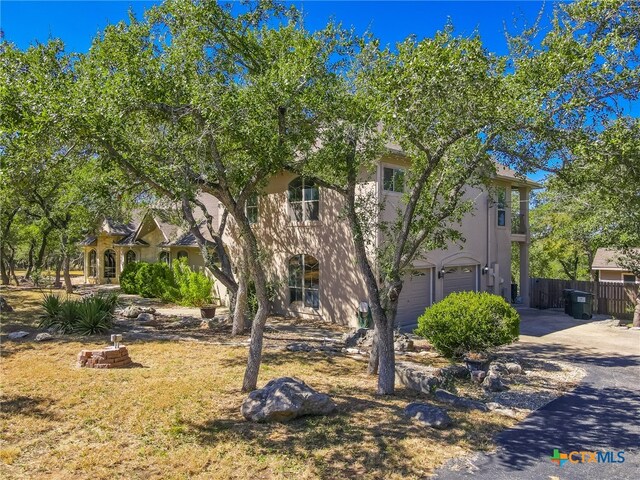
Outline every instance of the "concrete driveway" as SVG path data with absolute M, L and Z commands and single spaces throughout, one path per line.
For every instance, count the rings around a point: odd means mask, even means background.
M 514 352 L 573 363 L 587 370 L 587 375 L 575 390 L 553 401 L 535 412 L 518 425 L 501 433 L 496 439 L 497 451 L 490 454 L 481 453 L 452 461 L 436 472 L 435 478 L 444 480 L 465 479 L 469 478 L 498 480 L 517 479 L 579 480 L 636 479 L 640 466 L 640 330 L 624 330 L 609 326 L 600 317 L 588 322 L 575 320 L 559 311 L 547 310 L 521 309 L 521 341 L 511 347 Z M 566 463 L 562 468 L 549 459 L 556 448 L 563 453 L 578 451 L 624 452 L 624 463 Z

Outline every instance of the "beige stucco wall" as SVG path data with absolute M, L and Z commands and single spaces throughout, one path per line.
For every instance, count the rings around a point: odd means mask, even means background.
M 628 271 L 614 270 L 599 270 L 599 280 L 603 282 L 623 282 L 624 275 L 633 275 L 633 273 Z M 636 277 L 636 283 L 638 283 L 638 279 Z

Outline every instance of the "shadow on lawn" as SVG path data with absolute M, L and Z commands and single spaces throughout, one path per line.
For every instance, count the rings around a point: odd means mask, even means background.
M 215 445 L 229 441 L 239 441 L 256 449 L 257 454 L 271 454 L 308 459 L 315 464 L 317 475 L 321 478 L 352 478 L 376 471 L 385 476 L 392 473 L 401 477 L 416 476 L 421 477 L 425 476 L 425 467 L 410 460 L 416 454 L 402 440 L 428 440 L 435 444 L 434 451 L 442 451 L 474 436 L 473 431 L 478 428 L 479 422 L 470 421 L 466 417 L 456 420 L 453 429 L 444 431 L 419 426 L 403 415 L 404 400 L 409 401 L 415 400 L 415 394 L 401 390 L 387 401 L 372 396 L 371 392 L 355 388 L 348 388 L 349 394 L 331 393 L 338 406 L 337 412 L 329 416 L 303 417 L 284 424 L 275 423 L 255 423 L 244 420 L 236 408 L 221 412 L 223 418 L 185 425 L 203 445 Z M 486 440 L 503 426 L 489 418 L 481 422 Z M 427 463 L 437 464 L 435 459 Z
M 42 419 L 57 420 L 56 415 L 48 411 L 56 403 L 50 399 L 42 397 L 20 396 L 12 396 L 2 395 L 0 398 L 0 418 L 7 420 L 12 416 L 21 415 L 35 417 Z

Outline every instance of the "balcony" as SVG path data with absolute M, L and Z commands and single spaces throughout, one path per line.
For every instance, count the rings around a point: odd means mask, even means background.
M 526 235 L 527 232 L 526 229 L 525 215 L 521 213 L 513 213 L 511 219 L 511 235 Z

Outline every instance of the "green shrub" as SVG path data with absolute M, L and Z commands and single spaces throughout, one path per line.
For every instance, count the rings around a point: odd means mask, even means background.
M 118 295 L 114 293 L 100 293 L 80 300 L 73 300 L 67 299 L 63 301 L 53 294 L 44 295 L 41 305 L 44 311 L 40 318 L 40 328 L 54 327 L 60 333 L 78 333 L 84 335 L 103 333 L 112 327 L 113 314 L 118 302 Z
M 39 328 L 47 328 L 55 326 L 61 310 L 62 303 L 58 295 L 50 293 L 44 295 L 40 305 L 44 309 L 44 313 L 40 315 Z
M 441 301 L 426 309 L 425 313 L 418 319 L 418 326 L 414 333 L 420 336 L 427 338 L 434 347 L 443 355 L 448 358 L 458 358 L 469 352 L 479 352 L 510 343 L 518 339 L 519 331 L 519 316 L 516 310 L 507 303 L 502 297 L 488 293 L 464 292 L 451 294 Z
M 168 287 L 175 286 L 175 282 L 173 278 L 173 273 L 169 266 L 161 262 L 152 264 L 146 263 L 142 263 L 135 276 L 135 282 L 138 294 L 144 297 L 161 298 Z
M 169 292 L 173 299 L 171 300 L 182 305 L 191 306 L 201 306 L 213 303 L 212 293 L 213 281 L 205 275 L 198 272 L 194 272 L 184 260 L 174 262 L 173 267 L 173 277 L 176 285 L 176 289 L 169 289 Z
M 85 298 L 81 302 L 77 302 L 76 309 L 77 318 L 73 326 L 73 331 L 82 335 L 90 335 L 103 333 L 109 330 L 112 325 L 112 311 L 108 300 L 99 296 Z
M 139 288 L 136 282 L 136 274 L 144 264 L 143 262 L 131 262 L 126 265 L 122 272 L 120 276 L 120 287 L 123 292 L 129 294 L 136 294 Z

